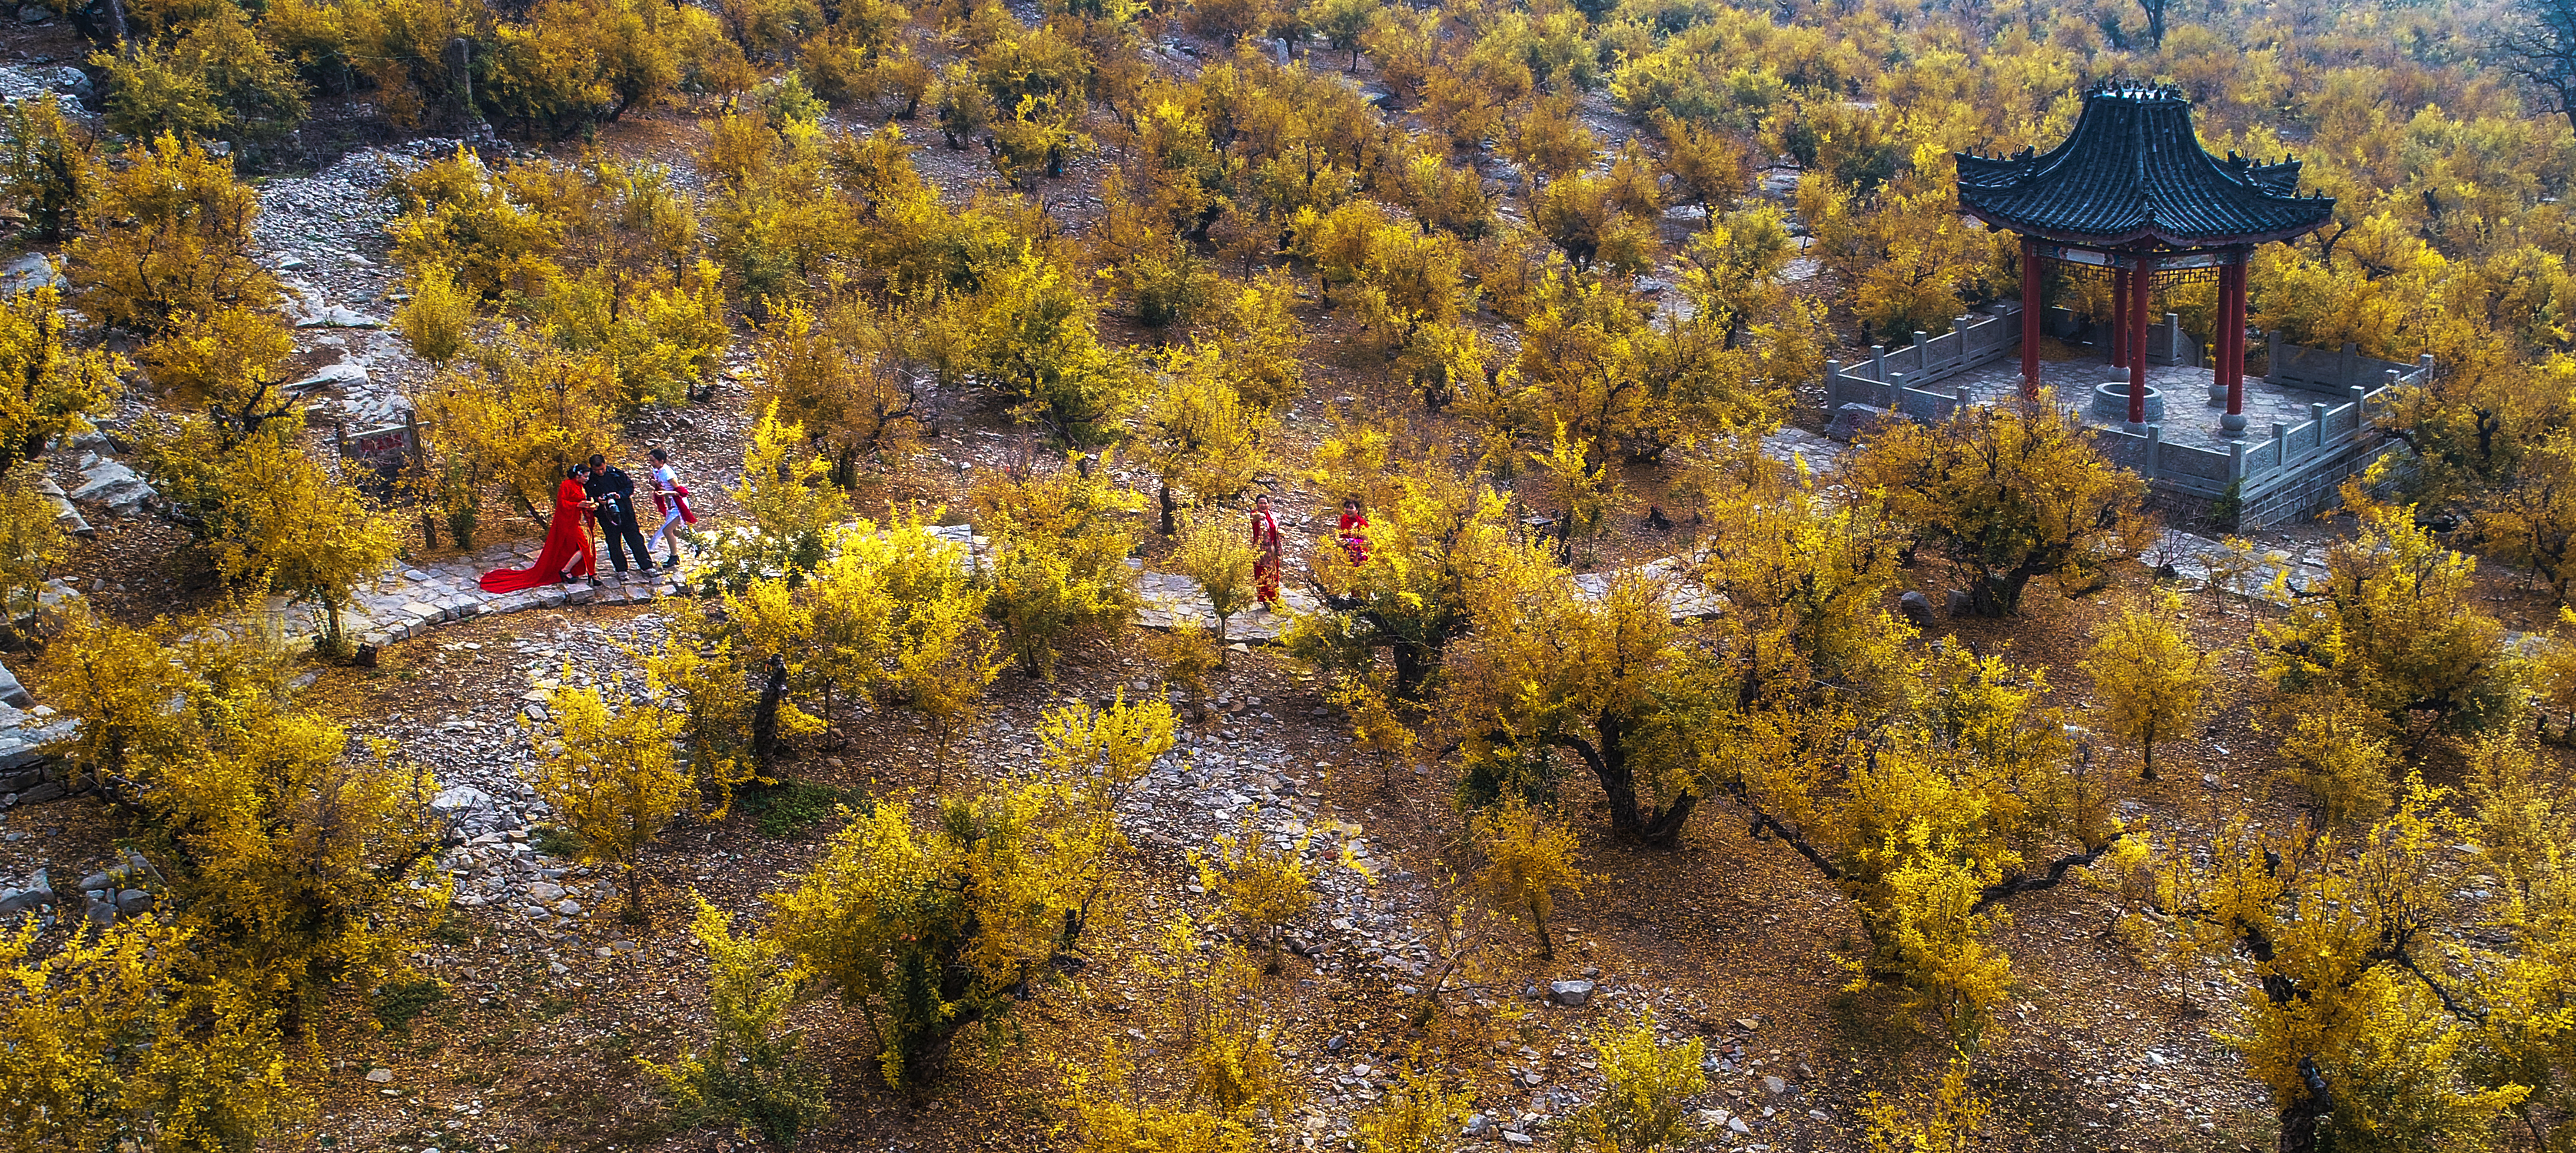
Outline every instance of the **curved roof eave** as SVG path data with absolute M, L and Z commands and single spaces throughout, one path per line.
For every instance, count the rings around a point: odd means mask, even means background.
M 2291 241 L 2323 227 L 2325 219 L 2264 233 L 2197 236 L 2150 225 L 2110 235 L 2063 232 L 2012 219 L 1971 206 L 1963 205 L 1963 214 L 1995 228 L 2055 243 L 2094 248 L 2116 248 L 2133 246 L 2142 241 L 2152 240 L 2171 248 L 2209 248 Z

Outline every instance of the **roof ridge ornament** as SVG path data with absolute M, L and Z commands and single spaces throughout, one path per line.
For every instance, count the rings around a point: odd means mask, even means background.
M 2088 101 L 2097 97 L 2107 97 L 2135 102 L 2166 101 L 2190 103 L 2178 85 L 2143 81 L 2121 73 L 2095 82 L 2084 89 L 2082 94 Z

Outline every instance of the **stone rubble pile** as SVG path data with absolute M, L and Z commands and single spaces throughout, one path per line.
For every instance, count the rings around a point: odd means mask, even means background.
M 13 296 L 42 287 L 52 287 L 60 291 L 68 286 L 57 265 L 46 254 L 30 253 L 11 260 L 0 266 L 0 296 Z
M 288 293 L 286 310 L 298 333 L 299 351 L 336 350 L 339 359 L 286 386 L 288 394 L 315 404 L 315 425 L 353 430 L 401 424 L 412 407 L 404 389 L 426 375 L 421 365 L 387 323 L 403 298 L 389 253 L 387 229 L 397 208 L 382 192 L 387 179 L 452 154 L 460 143 L 452 139 L 426 139 L 352 152 L 310 177 L 273 177 L 261 187 L 262 212 L 254 232 L 263 263 L 279 275 Z
M 63 114 L 71 120 L 88 117 L 87 103 L 95 99 L 90 79 L 80 69 L 67 65 L 32 65 L 0 65 L 0 99 L 12 104 L 39 99 L 49 92 L 57 97 Z

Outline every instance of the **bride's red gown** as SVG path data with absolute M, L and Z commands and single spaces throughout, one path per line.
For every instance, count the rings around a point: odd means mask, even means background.
M 568 477 L 559 485 L 549 530 L 538 558 L 530 568 L 496 570 L 483 574 L 478 584 L 489 593 L 504 593 L 555 584 L 569 577 L 594 578 L 596 557 L 584 524 L 582 504 L 588 496 L 580 481 Z

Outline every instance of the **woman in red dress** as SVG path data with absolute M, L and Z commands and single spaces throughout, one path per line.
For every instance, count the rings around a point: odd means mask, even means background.
M 592 507 L 584 484 L 587 468 L 577 465 L 568 470 L 558 489 L 548 533 L 538 558 L 530 568 L 497 570 L 483 574 L 478 584 L 487 593 L 505 593 L 565 582 L 577 576 L 596 581 L 595 566 L 596 558 L 583 515 Z
M 1279 603 L 1284 555 L 1284 543 L 1267 494 L 1257 497 L 1251 521 L 1252 543 L 1257 552 L 1255 571 L 1258 595 L 1262 605 L 1275 611 Z
M 1366 532 L 1370 524 L 1359 500 L 1355 497 L 1345 499 L 1337 530 L 1337 535 L 1352 566 L 1356 567 L 1365 563 L 1370 552 Z

